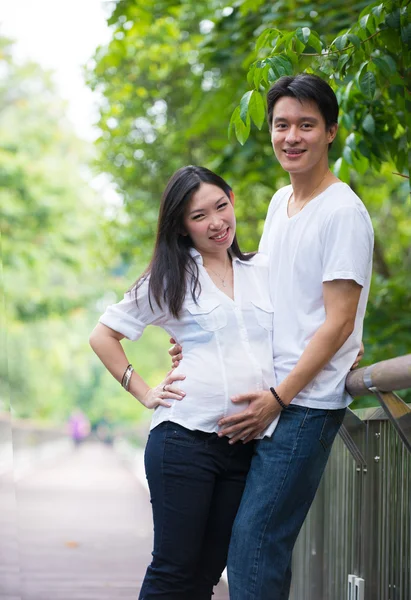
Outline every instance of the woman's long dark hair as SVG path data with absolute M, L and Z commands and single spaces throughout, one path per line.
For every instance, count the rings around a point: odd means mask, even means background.
M 180 168 L 169 180 L 161 200 L 155 246 L 152 258 L 146 270 L 130 289 L 137 289 L 149 275 L 149 298 L 153 297 L 160 307 L 165 303 L 172 315 L 178 317 L 181 310 L 186 293 L 186 285 L 189 280 L 192 299 L 196 301 L 201 291 L 198 266 L 195 260 L 190 253 L 190 248 L 194 246 L 189 235 L 184 235 L 184 217 L 186 208 L 194 193 L 198 191 L 202 183 L 212 184 L 223 190 L 229 200 L 231 188 L 221 177 L 206 168 L 191 165 Z M 242 254 L 235 235 L 230 250 L 237 257 L 242 260 L 249 260 L 254 254 Z

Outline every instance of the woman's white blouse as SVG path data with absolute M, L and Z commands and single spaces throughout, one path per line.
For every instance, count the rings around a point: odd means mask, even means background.
M 197 305 L 188 290 L 179 318 L 172 316 L 164 305 L 162 309 L 151 299 L 152 309 L 149 304 L 147 279 L 139 288 L 136 295 L 134 290 L 126 293 L 123 300 L 116 304 L 109 306 L 100 318 L 100 322 L 132 340 L 137 340 L 142 334 L 146 326 L 151 324 L 161 327 L 183 347 L 183 359 L 175 372 L 182 372 L 187 377 L 179 384 L 186 394 L 182 400 L 170 400 L 171 408 L 159 406 L 154 412 L 151 428 L 166 420 L 171 420 L 191 430 L 218 432 L 218 422 L 221 418 L 244 410 L 248 404 L 234 404 L 230 399 L 233 395 L 265 389 L 276 385 L 273 364 L 272 340 L 273 312 L 268 289 L 268 265 L 266 255 L 257 254 L 247 262 L 233 257 L 234 301 L 216 287 L 204 267 L 201 255 L 193 248 L 192 253 L 198 265 L 201 290 Z M 277 418 L 260 437 L 272 434 L 277 423 Z

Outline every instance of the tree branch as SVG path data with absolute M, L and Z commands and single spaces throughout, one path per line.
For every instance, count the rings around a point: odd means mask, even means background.
M 324 54 L 322 53 L 301 53 L 300 56 L 317 56 L 322 57 L 327 56 L 333 54 L 339 54 L 346 51 L 347 50 L 356 47 L 352 44 L 340 50 L 330 51 L 325 52 Z M 362 44 L 366 42 L 376 36 L 380 34 L 380 30 L 379 30 L 364 40 L 361 41 L 361 45 Z

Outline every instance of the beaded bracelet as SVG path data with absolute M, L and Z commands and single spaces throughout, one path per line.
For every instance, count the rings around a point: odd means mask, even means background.
M 277 393 L 275 389 L 273 387 L 269 387 L 271 392 L 274 396 L 277 401 L 283 409 L 287 409 L 288 407 L 289 406 L 285 404 Z

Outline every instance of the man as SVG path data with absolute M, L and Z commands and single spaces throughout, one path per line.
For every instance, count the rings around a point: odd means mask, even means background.
M 241 413 L 220 420 L 221 435 L 234 434 L 231 442 L 252 440 L 281 412 L 281 416 L 273 437 L 259 440 L 232 535 L 228 563 L 230 594 L 231 600 L 287 600 L 290 591 L 292 550 L 319 484 L 334 440 L 351 399 L 345 390 L 345 378 L 360 348 L 363 322 L 371 276 L 373 240 L 372 224 L 365 207 L 349 186 L 341 182 L 329 170 L 328 151 L 337 133 L 338 105 L 334 92 L 326 82 L 314 75 L 302 74 L 295 77 L 283 77 L 274 84 L 267 94 L 268 121 L 274 152 L 281 165 L 290 175 L 291 184 L 277 191 L 271 201 L 259 250 L 269 256 L 271 297 L 274 309 L 273 344 L 277 387 L 233 398 L 234 402 L 250 401 L 248 408 Z

